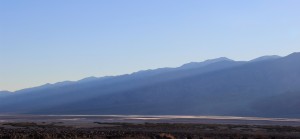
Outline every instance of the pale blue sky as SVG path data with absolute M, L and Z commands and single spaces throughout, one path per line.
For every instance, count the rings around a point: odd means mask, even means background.
M 175 67 L 193 61 L 199 61 L 224 56 L 237 60 L 248 60 L 263 55 L 277 54 L 283 56 L 296 51 L 300 51 L 300 0 L 294 0 L 50 0 L 46 1 L 36 0 L 0 0 L 0 90 L 13 90 L 66 80 L 77 80 L 85 77 L 123 74 L 145 69 L 152 69 L 162 67 Z

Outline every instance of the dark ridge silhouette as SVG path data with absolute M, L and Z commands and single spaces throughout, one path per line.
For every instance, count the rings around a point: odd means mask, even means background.
M 235 61 L 225 58 L 220 58 L 197 63 L 189 63 L 177 68 L 165 68 L 153 70 L 142 71 L 130 74 L 110 77 L 96 78 L 92 77 L 75 82 L 68 82 L 49 85 L 17 91 L 12 95 L 0 100 L 0 113 L 53 114 L 112 114 L 171 115 L 220 115 L 278 117 L 300 117 L 299 104 L 300 96 L 298 95 L 300 91 L 300 53 L 294 53 L 285 57 L 267 56 L 246 62 Z M 290 102 L 282 103 L 289 100 Z

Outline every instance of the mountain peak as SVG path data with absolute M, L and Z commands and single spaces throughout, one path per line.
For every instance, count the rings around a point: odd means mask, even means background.
M 80 82 L 85 82 L 97 80 L 99 78 L 92 76 L 84 78 L 80 80 L 78 81 Z
M 7 91 L 0 91 L 0 97 L 8 96 L 12 94 L 11 92 Z
M 182 65 L 181 68 L 195 68 L 204 66 L 215 63 L 220 62 L 231 61 L 235 61 L 225 57 L 219 57 L 221 58 L 209 59 L 202 62 L 193 62 Z
M 212 62 L 212 63 L 224 61 L 235 61 L 233 60 L 232 60 L 226 57 L 218 57 L 220 58 L 210 59 L 209 59 L 203 62 Z
M 3 91 L 0 91 L 0 93 L 12 93 L 10 92 L 5 90 L 1 90 Z
M 300 52 L 295 52 L 290 54 L 286 57 L 299 56 L 300 56 Z
M 254 60 L 250 60 L 250 62 L 256 62 L 268 60 L 272 60 L 276 59 L 281 58 L 280 56 L 276 55 L 265 55 L 267 56 L 263 56 L 253 59 Z

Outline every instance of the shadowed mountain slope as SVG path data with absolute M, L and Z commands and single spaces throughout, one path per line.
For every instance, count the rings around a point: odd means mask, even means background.
M 198 68 L 186 68 L 182 69 L 182 67 L 176 68 L 165 68 L 153 70 L 142 71 L 130 74 L 117 76 L 97 78 L 90 77 L 76 82 L 62 82 L 54 84 L 48 84 L 41 86 L 33 88 L 25 89 L 18 91 L 14 92 L 14 95 L 9 97 L 4 100 L 1 100 L 0 105 L 0 112 L 13 112 L 24 113 L 38 109 L 43 109 L 46 107 L 60 106 L 61 105 L 97 97 L 107 94 L 110 94 L 118 92 L 122 92 L 145 86 L 182 78 L 187 76 L 191 76 L 195 75 L 223 69 L 240 65 L 245 62 L 223 61 L 218 60 L 218 61 L 208 63 L 200 69 Z M 201 65 L 207 61 L 198 63 Z
M 165 114 L 188 115 L 224 115 L 247 116 L 286 117 L 300 117 L 300 110 L 296 111 L 299 106 L 299 96 L 297 92 L 300 92 L 300 53 L 294 53 L 282 58 L 273 58 L 256 62 L 238 62 L 222 58 L 222 60 L 206 64 L 205 62 L 188 64 L 178 68 L 168 68 L 138 72 L 128 75 L 95 79 L 85 82 L 74 82 L 60 86 L 54 85 L 41 89 L 26 91 L 19 91 L 0 102 L 0 112 L 5 113 L 24 113 L 47 114 Z M 279 103 L 292 97 L 294 101 L 286 103 Z M 287 113 L 287 108 L 293 112 Z M 272 110 L 267 108 L 274 105 Z

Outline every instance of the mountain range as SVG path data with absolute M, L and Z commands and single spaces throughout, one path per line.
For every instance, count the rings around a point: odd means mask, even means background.
M 162 68 L 154 70 L 147 70 L 124 75 L 103 77 L 99 78 L 93 77 L 86 78 L 75 82 L 67 81 L 54 84 L 46 84 L 42 86 L 20 90 L 13 92 L 0 92 L 0 113 L 3 114 L 120 114 L 143 115 L 209 115 L 232 116 L 286 117 L 300 118 L 300 53 L 293 53 L 285 57 L 273 56 L 264 56 L 248 61 L 236 61 L 223 57 L 204 61 L 185 64 L 177 68 Z

